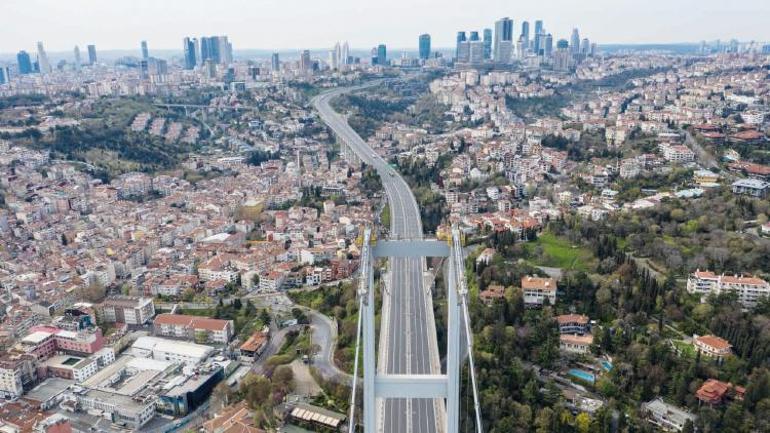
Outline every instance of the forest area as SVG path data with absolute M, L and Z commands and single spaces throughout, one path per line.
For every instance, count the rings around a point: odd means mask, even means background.
M 495 283 L 506 287 L 504 298 L 491 306 L 484 305 L 474 295 L 471 303 L 476 357 L 485 422 L 492 432 L 649 432 L 655 429 L 642 419 L 641 403 L 660 397 L 697 415 L 696 423 L 685 426 L 685 431 L 741 433 L 770 430 L 770 301 L 766 300 L 752 310 L 744 311 L 734 296 L 711 296 L 703 303 L 686 291 L 681 277 L 690 264 L 699 263 L 717 272 L 732 269 L 761 272 L 767 269 L 767 243 L 740 241 L 722 231 L 736 222 L 734 217 L 754 217 L 765 210 L 766 203 L 737 199 L 743 203 L 731 203 L 705 214 L 706 202 L 686 207 L 675 201 L 642 214 L 620 214 L 605 221 L 589 221 L 574 217 L 548 223 L 547 233 L 591 251 L 590 266 L 565 271 L 560 280 L 557 303 L 538 309 L 525 308 L 519 282 L 524 275 L 544 275 L 532 264 L 535 241 L 515 242 L 513 237 L 497 232 L 485 238 L 482 245 L 498 251 L 490 265 L 475 263 L 475 253 L 467 259 L 469 286 L 473 295 Z M 575 360 L 560 355 L 554 316 L 569 313 L 583 314 L 596 321 L 591 356 L 609 356 L 615 366 L 593 384 L 581 383 L 606 403 L 594 415 L 568 410 L 565 397 L 543 371 L 559 370 Z M 735 354 L 721 362 L 676 350 L 672 342 L 691 334 L 720 336 L 731 343 Z M 707 379 L 716 379 L 747 388 L 744 399 L 713 406 L 702 404 L 694 393 Z M 669 271 L 656 277 L 645 267 L 637 264 L 636 253 L 666 259 Z M 660 246 L 663 232 L 674 236 L 691 221 L 706 215 L 687 236 Z M 468 405 L 464 424 L 471 422 L 473 406 Z M 699 242 L 703 245 L 698 250 L 692 245 Z

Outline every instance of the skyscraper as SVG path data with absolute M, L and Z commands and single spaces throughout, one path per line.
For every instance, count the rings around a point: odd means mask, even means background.
M 552 34 L 549 33 L 545 35 L 544 40 L 544 44 L 543 53 L 545 57 L 551 57 L 553 50 L 553 38 Z
M 384 65 L 384 66 L 388 65 L 387 54 L 386 45 L 384 44 L 379 44 L 377 48 L 377 53 L 378 65 Z
M 8 83 L 10 80 L 9 68 L 7 67 L 0 67 L 0 85 Z
M 141 40 L 141 52 L 142 58 L 143 60 L 147 60 L 149 58 L 149 54 L 147 41 L 143 40 L 142 42 Z
M 195 40 L 188 37 L 183 38 L 184 62 L 184 69 L 191 70 L 195 68 L 197 61 L 196 62 Z
M 201 49 L 200 54 L 201 52 L 201 62 L 205 62 L 208 60 L 214 61 L 213 56 L 212 58 L 211 38 L 203 36 L 200 40 Z
M 492 49 L 492 42 L 493 34 L 492 29 L 486 28 L 483 31 L 483 39 L 484 55 L 484 59 L 487 60 L 491 59 Z
M 480 39 L 478 31 L 471 31 L 470 34 L 469 40 L 472 41 L 479 41 Z
M 588 38 L 584 38 L 581 42 L 580 47 L 580 54 L 586 56 L 588 56 L 590 52 L 590 42 Z
M 271 61 L 271 69 L 274 73 L 280 70 L 280 61 L 279 54 L 280 53 L 276 52 L 272 54 Z
M 484 42 L 478 39 L 474 40 L 467 41 L 468 47 L 468 62 L 472 65 L 481 65 L 484 60 Z
M 33 69 L 32 64 L 30 56 L 26 51 L 22 50 L 17 55 L 18 73 L 21 75 L 32 73 Z
M 571 38 L 570 41 L 570 50 L 572 54 L 579 54 L 580 50 L 580 39 L 579 32 L 577 28 L 574 28 L 572 32 Z
M 220 58 L 219 59 L 220 63 L 224 64 L 228 64 L 232 63 L 233 59 L 232 54 L 232 46 L 229 41 L 227 36 L 218 36 L 219 50 L 219 54 Z
M 333 49 L 329 51 L 329 67 L 333 70 L 338 69 L 340 65 L 341 49 L 339 42 L 337 42 L 333 48 Z
M 556 45 L 556 51 L 553 56 L 553 66 L 555 70 L 560 71 L 565 71 L 569 70 L 572 64 L 572 56 L 570 52 L 569 46 L 569 42 L 564 39 L 560 39 Z
M 513 45 L 513 20 L 507 17 L 504 17 L 495 22 L 494 49 L 494 59 L 496 63 L 505 64 L 510 63 Z
M 521 36 L 522 36 L 524 41 L 527 46 L 529 45 L 530 35 L 530 26 L 528 21 L 523 21 L 522 24 Z
M 198 38 L 193 38 L 194 50 L 196 61 L 196 66 L 202 66 L 203 64 L 203 60 L 201 57 L 201 47 L 200 42 Z
M 300 61 L 300 69 L 303 71 L 309 71 L 311 68 L 311 62 L 310 51 L 308 50 L 303 50 L 301 54 Z
M 350 64 L 350 53 L 349 42 L 345 41 L 342 46 L 340 63 L 343 65 L 347 65 Z
M 464 31 L 460 31 L 457 33 L 456 40 L 456 52 L 455 56 L 458 60 L 459 58 L 460 49 L 461 43 L 462 43 L 466 41 L 466 34 Z
M 92 44 L 87 46 L 89 62 L 90 66 L 91 65 L 95 64 L 97 61 L 97 54 L 96 50 L 95 45 Z
M 232 63 L 232 46 L 228 40 L 227 36 L 212 36 L 208 37 L 200 37 L 200 54 L 201 62 L 204 62 L 209 59 L 218 64 L 227 64 Z
M 543 35 L 544 30 L 543 29 L 543 20 L 535 20 L 533 40 L 534 38 L 533 46 L 533 50 L 538 54 L 541 48 L 541 38 Z
M 429 34 L 423 34 L 419 36 L 419 56 L 421 60 L 426 60 L 430 57 L 431 49 L 431 38 Z
M 81 59 L 80 50 L 77 44 L 74 48 L 74 62 L 75 68 L 76 70 L 80 70 L 81 66 Z
M 39 66 L 39 70 L 41 74 L 47 74 L 52 72 L 52 68 L 49 62 L 49 60 L 44 48 L 42 42 L 38 42 L 37 45 L 38 62 Z

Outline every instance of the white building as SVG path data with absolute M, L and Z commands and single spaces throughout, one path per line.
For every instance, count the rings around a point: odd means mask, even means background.
M 666 403 L 660 398 L 642 404 L 642 411 L 648 421 L 666 431 L 682 431 L 688 420 L 692 423 L 696 420 L 696 416 L 675 406 Z
M 100 306 L 101 319 L 108 323 L 124 323 L 130 325 L 143 325 L 151 320 L 155 314 L 154 304 L 151 298 L 120 296 L 115 296 L 106 299 Z
M 718 295 L 724 293 L 737 293 L 739 302 L 746 308 L 752 308 L 757 305 L 760 299 L 770 296 L 770 284 L 766 281 L 760 278 L 735 275 L 731 276 L 722 274 L 718 275 L 710 271 L 703 271 L 697 270 L 688 277 L 687 287 L 688 293 L 698 294 L 704 297 L 710 294 Z
M 134 356 L 139 357 L 150 358 L 161 361 L 175 362 L 182 363 L 193 366 L 201 363 L 211 355 L 214 351 L 213 347 L 193 343 L 178 341 L 155 337 L 144 336 L 138 338 L 130 348 L 130 353 Z
M 552 306 L 556 301 L 557 284 L 553 278 L 546 278 L 527 276 L 522 278 L 521 285 L 523 292 L 523 299 L 526 306 L 543 305 L 547 298 Z

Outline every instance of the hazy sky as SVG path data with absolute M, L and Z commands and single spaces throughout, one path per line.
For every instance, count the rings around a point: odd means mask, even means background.
M 629 43 L 688 42 L 713 39 L 770 40 L 770 0 L 377 0 L 8 0 L 0 0 L 0 52 L 15 52 L 21 49 L 34 50 L 36 41 L 43 41 L 48 51 L 70 51 L 75 44 L 95 43 L 98 49 L 138 48 L 140 40 L 147 39 L 150 47 L 180 49 L 182 37 L 215 34 L 228 34 L 235 49 L 254 48 L 275 49 L 328 47 L 338 40 L 349 40 L 352 48 L 368 48 L 378 43 L 384 43 L 393 48 L 411 48 L 417 46 L 417 36 L 424 32 L 431 33 L 434 47 L 452 47 L 457 30 L 478 30 L 491 26 L 501 16 L 513 17 L 517 35 L 522 20 L 544 19 L 546 29 L 556 38 L 568 37 L 573 27 L 579 27 L 582 35 L 601 43 Z

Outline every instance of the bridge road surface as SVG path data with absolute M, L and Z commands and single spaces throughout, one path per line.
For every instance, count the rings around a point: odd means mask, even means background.
M 378 358 L 378 371 L 393 374 L 440 374 L 435 324 L 433 318 L 432 298 L 424 291 L 423 278 L 425 263 L 424 258 L 389 258 L 389 284 L 384 296 Z M 362 138 L 349 126 L 345 117 L 337 113 L 330 107 L 329 102 L 337 96 L 373 85 L 373 83 L 363 86 L 336 89 L 317 96 L 311 101 L 324 122 L 366 163 L 376 169 L 385 188 L 389 204 L 391 217 L 390 238 L 422 239 L 422 227 L 419 210 L 413 194 L 404 179 L 366 144 Z M 443 433 L 443 427 L 436 424 L 445 418 L 443 401 L 430 399 L 387 399 L 380 407 L 380 424 L 377 430 L 386 433 Z

